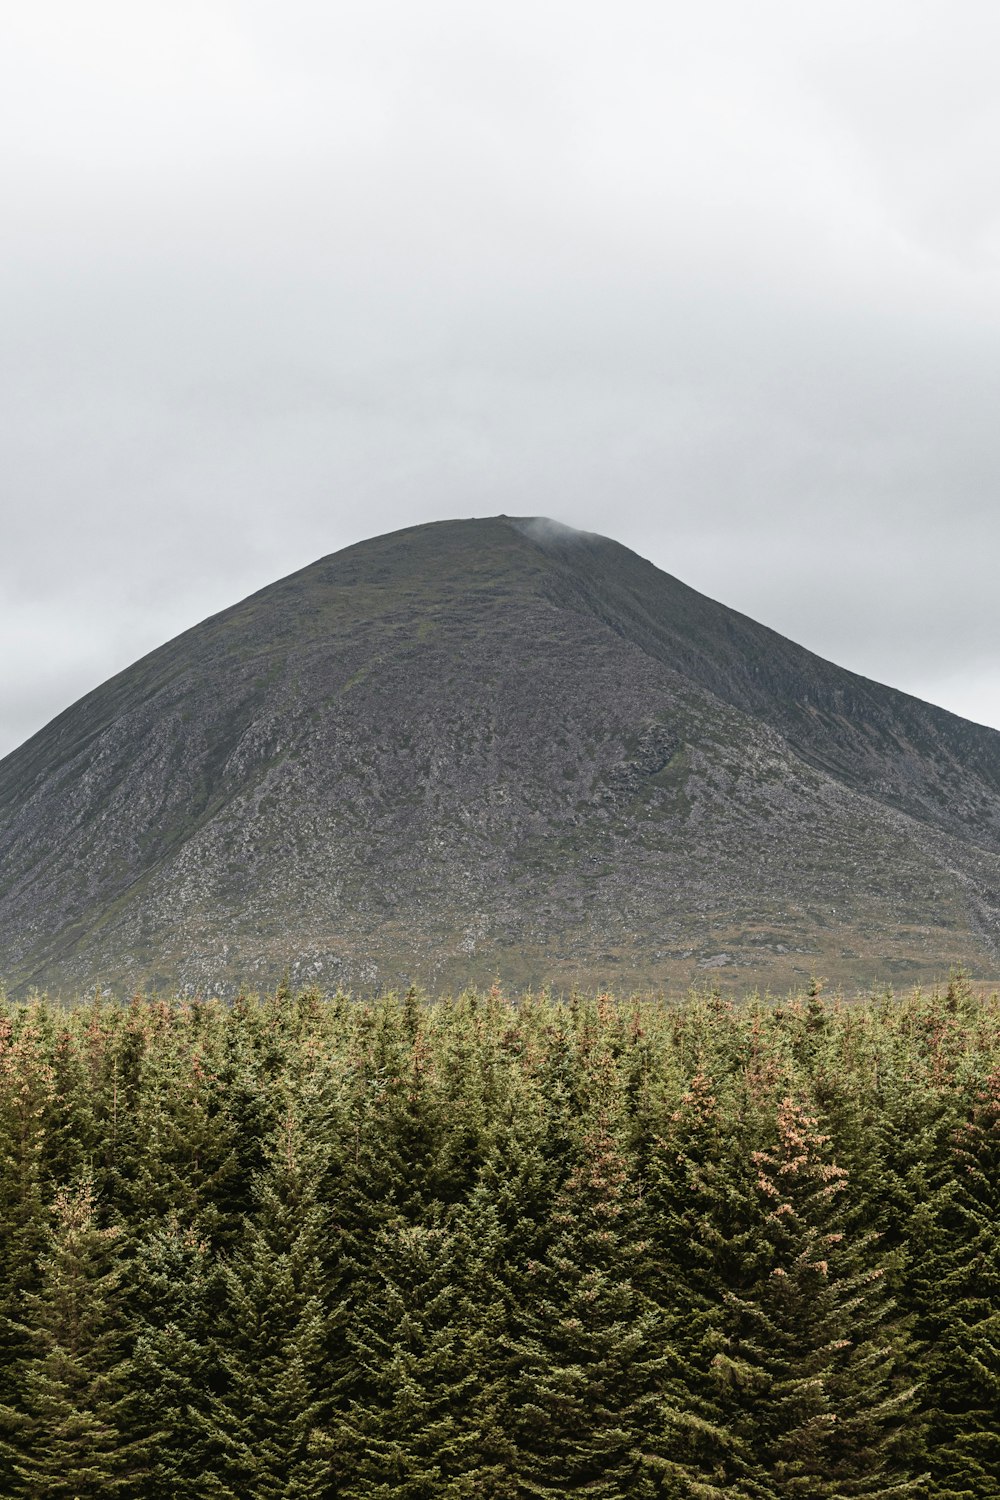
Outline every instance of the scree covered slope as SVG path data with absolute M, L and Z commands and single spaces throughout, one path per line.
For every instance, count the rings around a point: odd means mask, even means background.
M 672 578 L 617 543 L 537 519 L 499 518 L 430 524 L 374 539 L 322 559 L 189 630 L 89 694 L 0 763 L 0 972 L 14 991 L 35 985 L 73 993 L 92 983 L 233 989 L 291 978 L 359 988 L 487 982 L 657 988 L 718 977 L 727 986 L 789 987 L 816 972 L 846 987 L 937 978 L 959 963 L 987 978 L 1000 973 L 1000 735 L 838 668 Z

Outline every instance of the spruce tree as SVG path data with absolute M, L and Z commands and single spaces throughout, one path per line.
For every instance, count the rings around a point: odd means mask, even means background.
M 250 1494 L 263 1500 L 318 1500 L 327 1490 L 330 1464 L 315 1451 L 314 1439 L 331 1408 L 331 1373 L 327 1362 L 328 1304 L 321 1248 L 329 1235 L 328 1215 L 316 1198 L 316 1184 L 322 1172 L 322 1152 L 310 1138 L 293 1108 L 288 1109 L 266 1166 L 253 1188 L 253 1213 L 246 1218 L 242 1241 L 222 1269 L 223 1301 L 214 1335 L 220 1350 L 221 1387 L 206 1404 L 200 1424 L 218 1454 L 213 1474 L 203 1479 L 202 1495 L 231 1500 Z
M 54 1081 L 37 1016 L 29 1013 L 16 1028 L 10 1016 L 0 1016 L 0 1402 L 12 1402 L 18 1391 L 17 1366 L 27 1352 L 26 1335 L 19 1323 L 25 1294 L 38 1289 L 38 1259 L 43 1250 L 50 1221 L 44 1203 L 43 1157 L 47 1125 L 53 1107 Z
M 24 1327 L 32 1351 L 20 1364 L 22 1391 L 18 1408 L 4 1406 L 0 1418 L 9 1435 L 3 1446 L 15 1474 L 13 1494 L 57 1500 L 86 1500 L 135 1494 L 146 1468 L 142 1446 L 132 1437 L 133 1416 L 129 1366 L 123 1356 L 120 1298 L 121 1267 L 117 1259 L 118 1230 L 98 1226 L 91 1179 L 85 1177 L 76 1187 L 58 1192 L 53 1209 L 54 1222 L 42 1260 L 39 1290 L 24 1297 Z
M 831 1159 L 828 1138 L 817 1131 L 815 1118 L 795 1099 L 787 1096 L 778 1107 L 773 1146 L 753 1153 L 759 1223 L 768 1254 L 757 1260 L 749 1285 L 726 1288 L 722 1298 L 722 1346 L 714 1361 L 720 1382 L 730 1384 L 729 1421 L 764 1474 L 769 1491 L 781 1499 L 915 1494 L 922 1485 L 907 1474 L 904 1423 L 915 1406 L 906 1363 L 907 1346 L 886 1283 L 886 1268 L 872 1234 L 856 1227 L 848 1204 L 846 1172 Z
M 142 1488 L 143 1500 L 201 1500 L 220 1467 L 220 1446 L 206 1426 L 205 1415 L 224 1383 L 218 1325 L 224 1305 L 223 1276 L 207 1241 L 192 1228 L 171 1220 L 147 1233 L 134 1245 L 123 1282 L 133 1348 L 130 1374 L 134 1392 L 133 1426 L 149 1453 L 149 1471 Z
M 626 1155 L 603 1110 L 583 1132 L 574 1166 L 553 1201 L 545 1227 L 547 1245 L 541 1260 L 530 1260 L 515 1268 L 508 1392 L 509 1419 L 519 1493 L 541 1497 L 587 1494 L 598 1500 L 619 1500 L 647 1493 L 646 1460 L 659 1423 L 659 1398 L 667 1363 L 657 1314 L 635 1282 L 645 1247 L 639 1236 L 638 1198 Z
M 738 1385 L 753 1380 L 748 1367 L 736 1363 L 727 1347 L 727 1299 L 752 1287 L 767 1267 L 769 1249 L 761 1229 L 753 1182 L 752 1125 L 745 1115 L 740 1141 L 733 1141 L 729 1111 L 720 1104 L 713 1081 L 699 1067 L 648 1155 L 643 1205 L 649 1243 L 642 1270 L 643 1285 L 659 1309 L 668 1343 L 675 1353 L 664 1384 L 663 1425 L 651 1466 L 666 1497 L 696 1495 L 713 1500 L 735 1495 L 769 1500 L 771 1489 L 752 1442 L 739 1423 Z
M 360 1377 L 356 1395 L 335 1423 L 324 1447 L 340 1477 L 337 1493 L 347 1500 L 424 1500 L 508 1494 L 504 1475 L 494 1453 L 492 1395 L 487 1378 L 491 1363 L 487 1332 L 472 1293 L 476 1280 L 477 1253 L 453 1215 L 441 1215 L 427 1225 L 411 1225 L 401 1219 L 379 1231 L 374 1260 L 379 1276 L 353 1310 L 347 1339 Z
M 950 1500 L 982 1499 L 1000 1494 L 1000 1243 L 1000 1073 L 999 1068 L 970 1086 L 966 1118 L 950 1132 L 948 1153 L 931 1199 L 915 1228 L 914 1261 L 911 1276 L 914 1300 L 919 1312 L 918 1331 L 926 1346 L 924 1403 L 927 1415 L 927 1454 L 938 1494 Z

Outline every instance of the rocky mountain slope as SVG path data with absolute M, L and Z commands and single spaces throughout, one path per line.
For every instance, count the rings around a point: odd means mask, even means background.
M 270 984 L 285 970 L 328 986 L 453 985 L 500 975 L 509 982 L 661 987 L 720 974 L 727 986 L 787 986 L 816 971 L 845 986 L 938 977 L 960 962 L 983 976 L 1000 975 L 1000 735 L 841 669 L 675 580 L 617 543 L 541 521 L 500 518 L 426 525 L 375 539 L 322 559 L 188 631 L 98 688 L 0 763 L 0 971 L 15 990 L 38 984 L 69 992 L 91 983 L 216 987 Z

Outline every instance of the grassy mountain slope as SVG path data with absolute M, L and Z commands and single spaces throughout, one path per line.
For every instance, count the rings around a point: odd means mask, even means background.
M 425 525 L 348 548 L 272 585 L 163 646 L 74 705 L 0 764 L 0 969 L 12 984 L 267 983 L 287 967 L 330 984 L 454 983 L 501 973 L 511 982 L 666 984 L 724 969 L 728 981 L 791 984 L 815 969 L 847 984 L 939 974 L 961 960 L 982 974 L 1000 973 L 1000 735 L 839 669 L 664 574 L 620 545 L 538 521 L 498 519 Z

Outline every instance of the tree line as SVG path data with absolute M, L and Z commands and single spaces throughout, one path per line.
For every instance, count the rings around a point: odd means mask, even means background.
M 438 1497 L 683 1497 L 779 1500 L 927 1495 L 959 1500 L 1000 1494 L 1000 1006 L 958 978 L 939 992 L 844 1003 L 812 990 L 794 1000 L 506 997 L 498 988 L 431 1002 L 415 992 L 368 1001 L 281 989 L 266 998 L 91 1001 L 66 1009 L 41 999 L 0 1009 L 0 1495 L 168 1500 L 434 1500 Z

